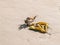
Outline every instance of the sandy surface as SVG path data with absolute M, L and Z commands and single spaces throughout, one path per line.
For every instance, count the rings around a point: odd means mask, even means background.
M 0 0 L 0 45 L 60 45 L 60 0 Z M 24 24 L 24 21 L 26 17 L 30 16 L 34 16 L 37 15 L 37 17 L 35 21 L 35 22 L 44 21 L 48 23 L 49 23 L 50 28 L 48 29 L 48 33 L 52 34 L 50 35 L 46 33 L 47 34 L 41 34 L 43 33 L 36 32 L 29 30 L 27 29 L 29 28 L 27 28 L 20 30 L 17 28 L 21 25 L 19 24 Z

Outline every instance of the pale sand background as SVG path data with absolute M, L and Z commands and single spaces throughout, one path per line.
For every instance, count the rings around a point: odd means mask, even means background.
M 0 45 L 60 45 L 60 0 L 0 0 Z M 44 21 L 48 23 L 49 23 L 50 27 L 51 28 L 47 30 L 50 30 L 48 32 L 52 35 L 47 34 L 43 34 L 38 32 L 31 31 L 26 28 L 27 29 L 23 29 L 19 31 L 18 27 L 21 26 L 19 25 L 24 23 L 24 19 L 29 16 L 35 16 L 33 15 L 38 15 L 35 21 L 36 22 L 40 21 Z

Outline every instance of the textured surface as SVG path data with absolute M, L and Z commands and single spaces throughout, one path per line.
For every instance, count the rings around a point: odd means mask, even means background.
M 60 0 L 0 0 L 0 45 L 60 45 Z M 23 24 L 24 23 L 24 19 L 29 16 L 36 16 L 34 15 L 38 15 L 35 21 L 36 22 L 40 21 L 44 21 L 48 23 L 49 23 L 50 27 L 51 28 L 47 30 L 50 30 L 48 32 L 52 35 L 47 34 L 49 33 L 44 34 L 37 32 L 26 29 L 28 28 L 20 30 L 17 28 L 21 25 L 19 24 Z

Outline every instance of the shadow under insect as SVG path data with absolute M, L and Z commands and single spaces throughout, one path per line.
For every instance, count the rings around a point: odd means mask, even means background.
M 19 27 L 20 30 L 28 27 L 26 24 L 21 24 Z

